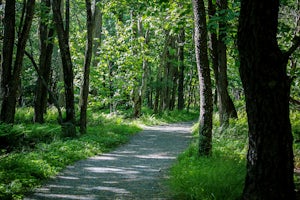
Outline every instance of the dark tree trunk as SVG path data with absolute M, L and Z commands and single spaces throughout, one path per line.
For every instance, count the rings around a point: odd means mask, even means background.
M 66 103 L 66 117 L 65 121 L 67 125 L 66 129 L 64 129 L 66 135 L 71 136 L 76 134 L 75 123 L 75 116 L 74 99 L 73 74 L 73 69 L 70 52 L 68 34 L 64 28 L 63 23 L 60 7 L 61 3 L 61 0 L 53 0 L 52 6 L 54 19 L 56 30 L 58 37 L 59 46 L 62 60 L 63 67 L 64 83 Z
M 6 99 L 8 95 L 9 89 L 9 82 L 11 78 L 12 65 L 13 61 L 15 33 L 15 17 L 16 13 L 15 6 L 15 0 L 10 0 L 12 1 L 7 1 L 5 7 L 4 20 L 3 18 L 4 32 L 3 45 L 1 50 L 2 52 L 2 59 L 3 57 L 1 68 L 1 94 L 0 98 L 1 108 L 0 121 L 5 122 L 6 122 L 5 112 L 2 112 L 3 105 L 4 99 Z
M 249 128 L 249 146 L 247 158 L 247 172 L 243 194 L 243 199 L 252 200 L 262 200 L 273 199 L 271 200 L 295 199 L 295 195 L 293 179 L 293 141 L 289 116 L 289 105 L 290 83 L 286 70 L 287 60 L 288 56 L 280 51 L 278 46 L 276 37 L 278 21 L 279 0 L 266 1 L 254 0 L 243 0 L 241 3 L 241 11 L 238 34 L 238 46 L 240 54 L 240 73 L 245 93 Z
M 219 30 L 218 49 L 218 70 L 219 74 L 218 79 L 217 86 L 219 102 L 220 122 L 221 124 L 226 126 L 229 122 L 229 118 L 231 117 L 233 118 L 237 118 L 237 112 L 235 108 L 232 100 L 228 93 L 228 86 L 227 65 L 227 47 L 225 42 L 227 35 L 226 30 L 227 26 L 226 19 L 228 4 L 227 0 L 219 0 L 218 3 L 221 11 L 223 11 L 223 20 L 219 20 Z
M 14 123 L 14 120 L 17 98 L 20 89 L 19 85 L 20 85 L 22 65 L 23 63 L 23 59 L 25 52 L 26 43 L 29 36 L 29 33 L 32 22 L 33 16 L 34 14 L 35 0 L 28 0 L 24 6 L 24 19 L 25 20 L 21 19 L 21 23 L 22 27 L 20 27 L 20 32 L 17 44 L 17 49 L 14 66 L 12 71 L 8 71 L 8 74 L 11 78 L 6 86 L 7 87 L 1 107 L 1 121 L 8 123 Z
M 179 65 L 178 80 L 178 104 L 177 106 L 178 110 L 183 110 L 184 108 L 184 68 L 185 70 L 184 61 L 184 52 L 185 34 L 185 30 L 186 29 L 182 28 L 178 36 L 178 41 L 179 45 L 178 50 L 178 61 Z
M 168 109 L 170 110 L 174 110 L 175 106 L 176 99 L 178 90 L 178 74 L 179 76 L 178 70 L 178 66 L 179 65 L 175 64 L 178 60 L 178 56 L 176 52 L 176 39 L 173 35 L 171 42 L 171 48 L 169 61 L 170 63 L 170 73 L 169 77 L 170 87 L 169 85 L 170 90 L 170 94 L 169 105 Z
M 93 10 L 95 10 L 95 1 L 91 2 L 91 0 L 85 0 L 86 4 L 87 22 L 86 20 L 87 28 L 87 37 L 85 53 L 84 68 L 83 73 L 84 71 L 83 79 L 83 83 L 81 88 L 80 97 L 80 130 L 81 134 L 82 134 L 86 133 L 87 115 L 88 93 L 89 95 L 89 83 L 90 67 L 92 58 L 93 48 L 93 37 L 94 19 L 94 15 Z
M 227 65 L 227 47 L 225 42 L 226 38 L 226 29 L 227 25 L 225 20 L 228 7 L 227 0 L 218 0 L 217 2 L 220 10 L 222 19 L 219 20 L 219 30 L 213 30 L 210 34 L 210 38 L 211 44 L 210 48 L 211 52 L 211 56 L 213 64 L 213 68 L 215 77 L 217 93 L 217 101 L 219 110 L 219 114 L 220 124 L 227 126 L 229 123 L 229 117 L 237 118 L 237 113 L 232 100 L 228 92 L 228 88 Z M 216 9 L 214 4 L 209 0 L 208 5 L 209 16 L 210 18 L 216 14 Z
M 210 71 L 207 50 L 207 32 L 205 8 L 203 0 L 193 0 L 194 19 L 195 25 L 195 47 L 196 59 L 198 71 L 200 90 L 200 108 L 199 131 L 199 156 L 207 156 L 211 154 L 212 148 L 212 113 L 213 109 L 212 98 L 212 91 L 211 84 Z
M 39 30 L 40 40 L 40 50 L 39 67 L 39 71 L 46 84 L 44 84 L 40 77 L 39 77 L 37 81 L 35 98 L 34 107 L 34 122 L 40 123 L 44 123 L 44 114 L 46 110 L 47 104 L 48 94 L 47 90 L 49 83 L 51 68 L 51 63 L 53 48 L 53 39 L 54 31 L 52 27 L 49 27 L 50 18 L 49 13 L 51 8 L 51 4 L 50 0 L 44 0 L 41 2 L 43 5 L 41 12 L 40 26 Z

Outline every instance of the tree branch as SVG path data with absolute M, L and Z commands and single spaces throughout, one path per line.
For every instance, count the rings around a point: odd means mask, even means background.
M 33 65 L 37 73 L 39 78 L 41 79 L 42 83 L 47 90 L 49 94 L 53 100 L 54 106 L 57 108 L 58 112 L 58 116 L 59 114 L 58 119 L 60 125 L 62 122 L 62 113 L 58 102 L 56 98 L 55 97 L 54 93 L 52 92 L 48 86 L 48 85 L 43 77 L 44 76 L 42 76 L 37 64 L 34 59 L 32 55 L 26 51 L 25 50 L 25 55 L 29 58 Z
M 300 36 L 295 36 L 292 41 L 293 41 L 293 43 L 289 50 L 285 52 L 284 53 L 284 57 L 287 59 L 295 52 L 300 45 Z

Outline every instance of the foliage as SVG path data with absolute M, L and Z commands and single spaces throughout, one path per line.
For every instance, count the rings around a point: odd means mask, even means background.
M 241 109 L 239 113 L 239 119 L 231 119 L 229 126 L 225 129 L 219 126 L 217 119 L 214 119 L 213 147 L 213 155 L 210 157 L 199 157 L 198 154 L 197 142 L 192 143 L 190 147 L 182 154 L 178 158 L 178 162 L 171 168 L 171 175 L 170 184 L 172 191 L 174 191 L 176 199 L 193 199 L 202 200 L 225 199 L 230 200 L 239 198 L 241 194 L 246 171 L 245 161 L 247 150 L 247 132 L 248 130 L 246 112 Z M 295 162 L 295 167 L 299 169 L 300 163 L 300 148 L 299 144 L 300 132 L 300 111 L 292 111 L 290 116 L 295 142 L 294 146 Z M 295 175 L 295 182 L 298 189 L 300 182 L 300 178 Z M 198 134 L 197 126 L 196 124 L 193 133 Z M 196 134 L 194 138 L 198 138 Z
M 198 145 L 195 141 L 185 152 L 179 156 L 178 161 L 171 169 L 171 174 L 170 185 L 175 194 L 175 199 L 193 199 L 202 200 L 225 199 L 229 200 L 236 199 L 241 195 L 245 173 L 245 159 L 246 149 L 247 127 L 245 113 L 244 116 L 237 120 L 231 120 L 229 127 L 225 130 L 220 128 L 214 124 L 213 143 L 213 153 L 211 157 L 198 157 Z M 194 133 L 198 133 L 198 131 L 194 129 Z
M 15 139 L 15 137 L 11 138 L 12 135 L 22 135 L 22 139 L 17 145 L 13 152 L 9 153 L 2 152 L 0 159 L 0 199 L 21 199 L 25 193 L 40 185 L 43 181 L 59 172 L 66 166 L 73 163 L 78 160 L 86 158 L 109 150 L 127 141 L 130 135 L 142 130 L 132 123 L 126 122 L 120 117 L 115 116 L 113 117 L 102 114 L 92 116 L 86 135 L 76 138 L 60 138 L 60 126 L 53 124 L 36 125 L 32 124 L 21 124 L 15 125 L 13 129 L 1 125 L 1 135 L 6 130 L 9 134 L 11 139 Z
M 87 134 L 74 138 L 65 138 L 61 136 L 61 129 L 55 122 L 56 113 L 52 110 L 48 114 L 51 123 L 41 125 L 29 123 L 33 116 L 32 109 L 18 109 L 18 120 L 28 123 L 27 124 L 21 123 L 14 126 L 8 125 L 0 125 L 0 137 L 6 135 L 13 143 L 14 147 L 12 153 L 2 150 L 0 156 L 0 199 L 22 199 L 24 195 L 40 185 L 48 178 L 55 175 L 67 166 L 79 160 L 108 151 L 117 146 L 126 142 L 131 135 L 141 130 L 139 126 L 146 122 L 148 125 L 179 121 L 187 121 L 193 119 L 198 116 L 197 112 L 171 112 L 159 115 L 150 114 L 153 111 L 148 110 L 149 115 L 143 116 L 143 119 L 137 120 L 126 119 L 126 112 L 116 115 L 103 112 L 88 110 L 88 117 L 89 120 Z M 16 138 L 23 138 L 17 141 Z

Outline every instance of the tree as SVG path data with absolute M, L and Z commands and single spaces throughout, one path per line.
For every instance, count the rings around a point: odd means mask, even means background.
M 1 108 L 0 121 L 7 123 L 14 123 L 14 119 L 17 100 L 17 96 L 19 92 L 21 76 L 21 72 L 23 63 L 23 59 L 25 52 L 26 43 L 29 36 L 29 33 L 32 22 L 33 16 L 34 16 L 35 0 L 28 0 L 30 1 L 24 2 L 20 21 L 16 53 L 13 68 L 12 66 L 13 50 L 13 46 L 15 38 L 14 30 L 15 26 L 15 1 L 10 1 L 6 3 L 5 10 L 5 19 L 4 42 L 3 49 L 4 55 L 4 59 L 2 67 L 1 82 L 1 89 L 2 97 Z
M 11 72 L 12 68 L 13 58 L 14 47 L 15 31 L 15 17 L 16 13 L 15 6 L 15 0 L 10 1 L 6 2 L 5 8 L 4 19 L 3 18 L 4 31 L 2 51 L 2 60 L 1 71 L 1 106 L 0 108 L 2 113 L 2 106 L 4 99 L 8 94 L 8 85 Z M 0 120 L 3 121 L 5 116 L 3 112 L 0 116 Z
M 53 16 L 58 37 L 59 44 L 61 56 L 63 67 L 64 81 L 64 85 L 66 101 L 66 115 L 65 124 L 64 122 L 65 127 L 63 127 L 66 135 L 71 136 L 76 134 L 75 123 L 75 114 L 74 99 L 73 72 L 73 66 L 71 58 L 69 43 L 69 40 L 67 30 L 68 30 L 68 25 L 66 25 L 67 28 L 64 28 L 63 21 L 60 8 L 61 4 L 61 0 L 53 0 L 52 4 Z
M 90 67 L 92 58 L 93 48 L 94 17 L 95 3 L 95 1 L 87 0 L 86 1 L 86 7 L 87 19 L 86 23 L 87 27 L 87 38 L 86 43 L 85 56 L 83 72 L 83 82 L 81 87 L 80 96 L 80 131 L 82 134 L 86 132 L 87 116 L 87 109 L 88 101 L 89 87 L 90 77 L 89 79 L 90 73 Z
M 183 110 L 184 108 L 184 68 L 185 70 L 184 61 L 184 51 L 185 35 L 185 31 L 184 27 L 182 28 L 181 28 L 179 33 L 178 36 L 178 44 L 179 42 L 178 51 L 178 61 L 179 65 L 178 80 L 178 104 L 177 106 L 178 110 Z
M 51 9 L 51 0 L 42 0 L 41 3 L 41 12 L 40 10 L 41 15 L 39 31 L 40 41 L 40 48 L 39 67 L 39 71 L 42 77 L 38 77 L 36 87 L 36 91 L 34 103 L 34 122 L 43 123 L 44 121 L 44 114 L 46 110 L 48 95 L 47 88 L 49 84 L 50 75 L 51 69 L 51 63 L 53 48 L 54 28 L 51 23 L 49 14 Z M 44 79 L 46 85 L 44 85 L 42 78 Z
M 245 93 L 249 128 L 249 146 L 247 158 L 247 172 L 243 194 L 243 199 L 252 200 L 261 200 L 270 199 L 274 200 L 285 199 L 295 199 L 295 195 L 293 179 L 293 140 L 289 115 L 290 78 L 287 75 L 287 65 L 288 59 L 292 53 L 296 50 L 300 43 L 299 37 L 295 37 L 295 42 L 289 50 L 284 52 L 279 49 L 277 39 L 279 0 L 266 1 L 254 0 L 242 0 L 238 33 L 238 47 L 240 55 L 240 74 Z
M 200 88 L 200 108 L 199 131 L 199 155 L 210 155 L 212 150 L 212 113 L 213 109 L 212 100 L 212 94 L 210 73 L 208 57 L 207 50 L 207 32 L 205 8 L 203 0 L 193 0 L 194 19 L 195 25 L 195 49 L 198 72 Z
M 228 88 L 227 65 L 227 47 L 226 43 L 227 31 L 226 13 L 228 12 L 228 4 L 227 0 L 218 0 L 217 3 L 219 10 L 220 19 L 218 21 L 218 30 L 212 30 L 210 34 L 211 44 L 211 55 L 213 62 L 213 66 L 216 84 L 218 101 L 219 114 L 220 124 L 227 126 L 229 123 L 229 117 L 237 118 L 237 113 L 234 106 L 233 102 L 228 92 Z M 209 0 L 208 4 L 209 14 L 211 20 L 216 14 L 216 9 L 214 4 Z

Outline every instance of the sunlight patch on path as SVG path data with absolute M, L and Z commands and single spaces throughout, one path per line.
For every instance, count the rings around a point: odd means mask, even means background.
M 79 199 L 84 200 L 92 200 L 137 199 L 141 200 L 145 199 L 171 199 L 171 195 L 168 193 L 168 189 L 165 182 L 168 178 L 168 169 L 175 160 L 178 154 L 188 147 L 191 140 L 190 128 L 193 123 L 182 123 L 151 127 L 145 127 L 145 130 L 132 137 L 130 142 L 118 148 L 114 151 L 75 163 L 75 165 L 67 167 L 65 170 L 43 187 L 37 190 L 36 193 L 24 199 L 27 200 L 75 200 Z

